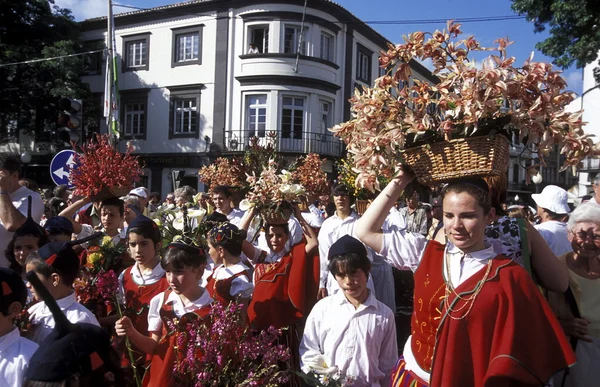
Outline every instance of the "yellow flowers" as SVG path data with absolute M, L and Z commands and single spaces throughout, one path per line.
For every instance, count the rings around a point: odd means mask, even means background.
M 102 254 L 98 252 L 96 252 L 87 255 L 87 260 L 88 264 L 93 265 L 98 262 L 100 262 L 103 258 Z
M 112 237 L 108 236 L 104 236 L 101 241 L 101 246 L 104 247 L 112 247 L 113 243 Z

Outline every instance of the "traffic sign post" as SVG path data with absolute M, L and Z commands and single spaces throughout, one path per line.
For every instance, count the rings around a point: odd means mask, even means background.
M 75 160 L 76 152 L 71 150 L 63 150 L 56 154 L 53 158 L 50 164 L 50 174 L 53 181 L 56 185 L 61 185 L 65 184 L 72 188 L 74 187 L 70 180 L 70 174 L 73 169 L 77 167 Z

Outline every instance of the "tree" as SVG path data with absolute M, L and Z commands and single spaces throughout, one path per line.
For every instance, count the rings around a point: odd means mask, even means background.
M 511 0 L 513 10 L 519 14 L 527 16 L 527 20 L 534 22 L 535 32 L 544 31 L 549 25 L 551 36 L 543 41 L 536 44 L 536 48 L 548 56 L 554 58 L 554 63 L 564 69 L 575 63 L 577 67 L 581 68 L 597 59 L 600 51 L 600 1 L 596 0 Z M 600 73 L 596 72 L 596 80 L 600 83 Z
M 92 101 L 88 85 L 81 82 L 81 77 L 84 73 L 85 56 L 78 56 L 32 63 L 9 65 L 12 63 L 67 55 L 82 52 L 82 46 L 79 40 L 79 26 L 74 20 L 70 10 L 61 8 L 55 5 L 53 0 L 0 0 L 0 140 L 12 138 L 21 131 L 36 135 L 56 129 L 56 123 L 58 111 L 57 102 L 61 96 Z

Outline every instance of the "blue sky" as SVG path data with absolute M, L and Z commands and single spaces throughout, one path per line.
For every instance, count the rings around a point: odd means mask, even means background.
M 338 0 L 336 1 L 363 21 L 421 20 L 499 16 L 515 15 L 511 8 L 511 0 L 455 0 L 451 2 L 446 0 L 408 1 L 396 0 Z M 533 33 L 533 25 L 524 19 L 465 23 L 462 28 L 466 35 L 472 34 L 484 45 L 491 45 L 496 38 L 507 37 L 515 43 L 508 48 L 508 54 L 516 57 L 516 65 L 520 65 L 534 50 L 534 60 L 551 61 L 535 48 L 535 44 L 548 36 L 546 32 L 537 34 Z M 56 0 L 57 4 L 72 10 L 77 20 L 106 15 L 107 9 L 107 0 Z M 372 27 L 391 41 L 397 43 L 401 42 L 403 34 L 418 31 L 433 31 L 445 28 L 445 23 L 398 25 L 373 23 Z M 180 2 L 176 0 L 112 0 L 115 3 L 147 8 Z M 581 69 L 570 68 L 563 74 L 569 85 L 569 89 L 579 94 L 582 89 Z M 115 7 L 115 13 L 129 11 L 129 9 Z

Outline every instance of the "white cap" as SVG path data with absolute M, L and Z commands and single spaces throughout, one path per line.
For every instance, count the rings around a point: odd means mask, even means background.
M 138 187 L 133 189 L 128 193 L 131 195 L 133 195 L 147 199 L 148 196 L 145 190 L 141 187 Z
M 553 185 L 549 185 L 544 188 L 540 194 L 532 194 L 532 198 L 535 202 L 537 206 L 548 210 L 557 214 L 567 214 L 571 211 L 568 205 L 568 198 L 567 191 L 557 186 Z

